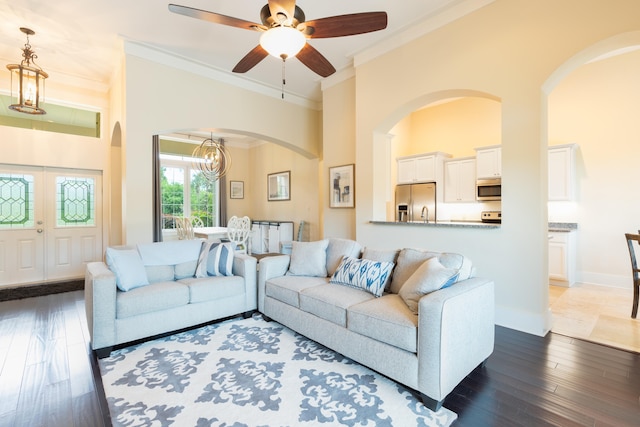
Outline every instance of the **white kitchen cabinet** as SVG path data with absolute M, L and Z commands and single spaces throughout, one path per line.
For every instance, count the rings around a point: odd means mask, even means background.
M 397 183 L 401 184 L 427 182 L 441 182 L 443 174 L 443 160 L 451 155 L 441 152 L 434 152 L 397 158 Z
M 472 157 L 466 158 L 459 158 L 452 160 L 446 160 L 444 163 L 444 202 L 476 202 L 475 194 L 476 174 L 476 159 Z
M 548 149 L 548 201 L 571 201 L 574 197 L 574 150 L 575 144 L 567 144 L 565 145 L 553 146 Z
M 490 146 L 486 147 L 476 148 L 476 176 L 478 179 L 497 178 L 501 178 L 501 146 Z
M 549 280 L 550 284 L 568 287 L 571 287 L 575 282 L 575 278 L 576 264 L 575 260 L 576 256 L 575 231 L 569 231 L 567 232 L 549 232 L 549 247 L 548 251 L 549 261 Z

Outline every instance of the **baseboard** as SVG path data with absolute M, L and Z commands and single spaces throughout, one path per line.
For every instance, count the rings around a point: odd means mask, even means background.
M 78 279 L 61 282 L 56 282 L 33 284 L 0 288 L 0 302 L 5 301 L 27 298 L 29 298 L 79 290 L 84 290 L 84 279 Z

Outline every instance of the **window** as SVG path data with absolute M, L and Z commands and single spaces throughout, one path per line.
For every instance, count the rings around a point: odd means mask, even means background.
M 192 168 L 190 158 L 165 154 L 161 154 L 161 178 L 162 214 L 164 219 L 163 230 L 175 228 L 173 217 L 182 217 L 199 218 L 205 226 L 219 226 L 219 188 L 218 181 L 212 182 L 206 179 L 201 172 Z
M 100 112 L 49 103 L 42 103 L 41 107 L 45 109 L 47 113 L 46 115 L 31 115 L 13 111 L 8 108 L 16 99 L 9 96 L 0 94 L 0 125 L 6 126 L 61 133 L 65 134 L 85 136 L 99 138 L 100 134 L 101 117 Z

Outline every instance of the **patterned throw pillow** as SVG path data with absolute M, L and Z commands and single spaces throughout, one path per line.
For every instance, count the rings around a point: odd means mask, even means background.
M 394 267 L 394 263 L 381 261 L 374 261 L 366 259 L 358 259 L 345 256 L 331 278 L 329 283 L 344 285 L 362 289 L 378 297 L 382 296 L 387 282 Z
M 444 267 L 436 257 L 432 257 L 423 262 L 420 266 L 406 281 L 402 286 L 398 294 L 404 301 L 413 313 L 418 314 L 419 300 L 425 295 L 443 288 L 449 287 L 457 281 L 459 277 L 459 270 Z
M 207 241 L 203 242 L 194 277 L 199 278 L 213 276 L 233 276 L 232 272 L 234 253 L 234 248 L 235 244 L 231 242 L 223 243 Z

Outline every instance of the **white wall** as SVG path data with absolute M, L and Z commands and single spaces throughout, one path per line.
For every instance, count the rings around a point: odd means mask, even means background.
M 597 42 L 624 32 L 639 30 L 640 4 L 632 0 L 616 1 L 616 7 L 593 1 L 587 6 L 579 0 L 555 1 L 499 0 L 478 11 L 359 67 L 356 73 L 356 148 L 358 203 L 356 215 L 357 239 L 364 244 L 388 247 L 412 246 L 463 252 L 473 259 L 480 275 L 493 278 L 496 284 L 497 324 L 538 334 L 545 334 L 549 328 L 547 276 L 547 208 L 546 200 L 547 104 L 543 87 L 550 76 L 575 54 Z M 386 212 L 384 198 L 378 195 L 376 171 L 381 165 L 374 162 L 374 153 L 380 146 L 380 135 L 389 132 L 398 121 L 419 106 L 450 96 L 452 92 L 478 91 L 501 102 L 501 134 L 503 150 L 503 211 L 505 219 L 499 230 L 480 230 L 429 228 L 414 229 L 369 224 L 371 219 L 384 219 Z M 340 121 L 324 126 L 341 126 Z

